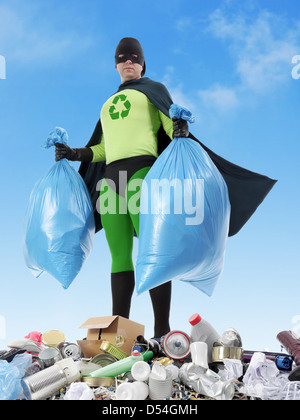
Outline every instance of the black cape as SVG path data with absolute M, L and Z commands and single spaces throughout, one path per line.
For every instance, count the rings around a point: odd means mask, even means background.
M 228 236 L 232 236 L 239 232 L 265 198 L 277 181 L 234 164 L 216 154 L 208 148 L 190 133 L 189 137 L 198 142 L 208 154 L 222 175 L 227 185 L 231 207 L 230 223 Z M 145 94 L 153 105 L 154 105 L 169 118 L 169 109 L 173 102 L 169 92 L 163 84 L 153 81 L 149 78 L 143 77 L 143 78 L 126 82 L 120 85 L 116 93 L 126 89 L 135 89 Z M 79 172 L 86 184 L 90 194 L 94 210 L 95 224 L 95 231 L 99 232 L 102 228 L 100 215 L 96 208 L 96 203 L 99 196 L 99 189 L 96 188 L 98 182 L 104 177 L 106 165 L 104 161 L 95 163 L 82 163 L 79 168 Z M 168 146 L 171 140 L 164 130 L 161 125 L 158 135 L 158 155 Z M 99 118 L 91 138 L 86 147 L 90 147 L 100 143 L 102 134 L 101 120 Z

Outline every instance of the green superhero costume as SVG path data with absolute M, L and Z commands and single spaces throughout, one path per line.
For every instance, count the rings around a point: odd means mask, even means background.
M 105 177 L 102 181 L 100 192 L 100 206 L 101 222 L 103 226 L 112 257 L 112 263 L 111 272 L 114 273 L 134 270 L 131 253 L 132 254 L 134 231 L 138 237 L 139 229 L 139 191 L 128 191 L 128 183 L 137 178 L 143 180 L 158 155 L 157 144 L 157 133 L 161 125 L 172 140 L 173 132 L 173 122 L 153 105 L 143 93 L 131 89 L 122 91 L 122 94 L 116 93 L 105 102 L 101 111 L 101 118 L 103 131 L 100 144 L 91 147 L 93 154 L 93 162 L 106 161 L 107 167 Z M 119 182 L 120 171 L 126 175 L 128 182 L 124 182 L 123 188 Z M 135 193 L 136 209 L 129 209 L 128 204 Z
M 117 93 L 111 96 L 104 104 L 101 111 L 102 133 L 100 144 L 91 147 L 93 154 L 93 158 L 92 162 L 106 161 L 107 165 L 116 160 L 143 155 L 158 157 L 157 142 L 157 134 L 161 125 L 172 140 L 173 128 L 173 121 L 153 105 L 146 95 L 136 90 L 126 89 L 121 93 Z

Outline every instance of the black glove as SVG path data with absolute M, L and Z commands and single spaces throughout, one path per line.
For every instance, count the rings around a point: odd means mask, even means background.
M 59 143 L 55 143 L 55 160 L 58 161 L 64 158 L 71 161 L 75 161 L 88 162 L 92 161 L 93 157 L 93 153 L 91 149 L 87 147 L 83 148 L 72 149 L 67 145 Z
M 189 130 L 188 123 L 187 121 L 182 119 L 178 119 L 175 117 L 173 117 L 173 138 L 178 137 L 188 137 L 189 135 Z

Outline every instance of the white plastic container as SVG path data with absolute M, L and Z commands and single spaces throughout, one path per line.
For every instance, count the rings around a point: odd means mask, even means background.
M 131 371 L 132 377 L 137 381 L 146 381 L 149 377 L 151 370 L 151 369 L 148 363 L 143 361 L 138 361 L 132 366 Z
M 149 396 L 151 400 L 163 400 L 171 397 L 173 388 L 172 387 L 172 375 L 170 371 L 167 371 L 166 378 L 164 379 L 159 379 L 159 377 L 151 373 L 149 379 Z
M 149 393 L 149 389 L 148 385 L 144 382 L 138 381 L 134 381 L 136 382 L 125 382 L 118 386 L 116 390 L 116 399 L 119 400 L 144 400 L 148 397 Z
M 200 315 L 196 313 L 189 318 L 189 321 L 192 327 L 191 328 L 190 338 L 192 343 L 195 342 L 205 342 L 207 345 L 207 353 L 208 363 L 212 363 L 212 353 L 213 345 L 215 342 L 220 340 L 220 336 L 218 333 L 210 323 L 204 319 L 202 319 Z
M 209 368 L 208 363 L 208 347 L 206 342 L 202 341 L 196 341 L 191 343 L 190 347 L 191 351 L 191 358 L 193 363 L 202 367 L 206 369 Z

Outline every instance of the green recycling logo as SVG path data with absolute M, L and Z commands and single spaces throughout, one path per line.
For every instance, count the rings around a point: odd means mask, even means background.
M 112 120 L 116 120 L 120 118 L 120 115 L 122 119 L 123 119 L 127 117 L 129 113 L 131 108 L 131 104 L 128 99 L 126 95 L 121 94 L 116 96 L 115 97 L 113 101 L 113 105 L 110 106 L 109 111 L 110 116 Z M 120 100 L 122 104 L 123 102 L 123 108 L 121 112 L 118 109 L 120 108 L 119 105 L 117 109 L 116 105 L 117 105 Z

